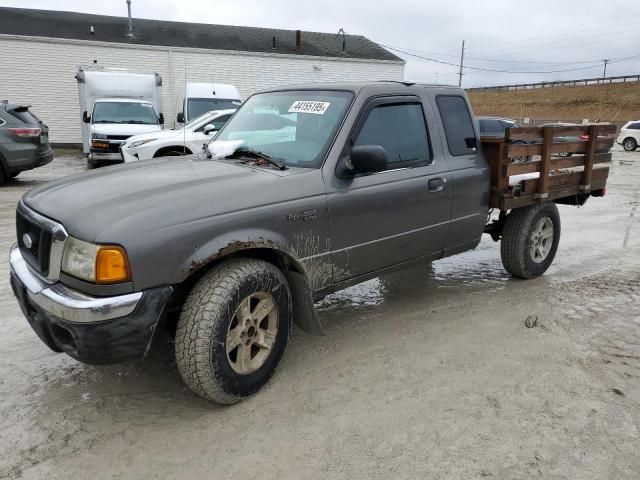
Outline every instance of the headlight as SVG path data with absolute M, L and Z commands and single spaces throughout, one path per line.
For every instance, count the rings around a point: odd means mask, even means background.
M 140 146 L 157 140 L 157 138 L 153 138 L 151 139 L 150 139 L 135 141 L 127 145 L 127 148 L 135 148 Z
M 66 242 L 61 268 L 65 273 L 84 280 L 101 284 L 109 284 L 130 281 L 131 275 L 127 256 L 125 251 L 121 246 L 97 245 L 69 237 Z
M 108 138 L 106 134 L 94 133 L 92 135 L 92 139 L 97 140 L 107 140 Z

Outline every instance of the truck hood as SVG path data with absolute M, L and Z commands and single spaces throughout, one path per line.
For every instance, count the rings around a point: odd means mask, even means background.
M 59 179 L 27 192 L 23 197 L 23 202 L 32 209 L 63 224 L 70 235 L 87 241 L 120 243 L 133 235 L 141 235 L 227 213 L 308 195 L 308 188 L 293 181 L 285 188 L 283 183 L 287 178 L 310 170 L 297 168 L 281 171 L 264 167 L 251 167 L 236 162 L 210 160 L 201 155 L 168 157 L 104 168 Z
M 108 135 L 129 135 L 131 136 L 151 132 L 157 132 L 161 131 L 161 125 L 122 124 L 104 124 L 91 124 L 91 132 Z

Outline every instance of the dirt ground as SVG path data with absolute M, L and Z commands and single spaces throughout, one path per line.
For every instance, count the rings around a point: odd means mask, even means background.
M 12 295 L 8 280 L 8 251 L 14 239 L 14 207 L 22 192 L 44 181 L 84 169 L 79 158 L 63 154 L 48 167 L 23 174 L 0 191 L 0 478 L 49 479 L 88 478 L 273 479 L 532 479 L 639 479 L 640 470 L 640 153 L 616 151 L 606 198 L 590 200 L 584 208 L 561 207 L 563 230 L 558 257 L 546 276 L 530 281 L 512 280 L 500 266 L 499 245 L 486 238 L 475 251 L 365 283 L 326 298 L 318 305 L 329 335 L 315 338 L 296 330 L 273 380 L 257 395 L 231 408 L 213 405 L 191 394 L 178 377 L 168 339 L 160 337 L 146 360 L 134 363 L 101 367 L 83 365 L 62 354 L 54 354 L 31 332 Z M 538 317 L 534 328 L 524 326 L 528 316 Z

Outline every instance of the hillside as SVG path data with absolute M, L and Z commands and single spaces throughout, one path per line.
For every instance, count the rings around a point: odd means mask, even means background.
M 555 87 L 527 90 L 467 92 L 476 115 L 494 115 L 520 119 L 526 117 L 534 119 L 563 120 L 595 119 L 599 118 L 603 121 L 622 121 L 640 118 L 640 83 L 613 83 L 615 84 L 568 87 Z

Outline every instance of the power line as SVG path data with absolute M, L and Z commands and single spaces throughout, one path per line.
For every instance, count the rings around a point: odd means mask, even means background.
M 514 39 L 503 41 L 476 45 L 472 43 L 468 49 L 473 50 L 480 48 L 504 45 L 512 45 L 515 43 L 529 42 L 532 40 L 553 38 L 556 37 L 569 38 L 574 37 L 578 34 L 584 32 L 590 34 L 601 29 L 609 29 L 632 25 L 637 25 L 637 21 L 627 22 L 621 24 L 599 25 L 589 28 L 554 34 L 540 35 L 518 39 Z M 617 32 L 613 32 L 610 34 L 614 34 Z
M 492 58 L 485 58 L 469 56 L 465 55 L 465 58 L 469 60 L 474 60 L 499 63 L 533 64 L 546 65 L 577 65 L 581 64 L 594 63 L 594 60 L 558 62 L 554 61 L 549 62 L 530 60 L 531 61 L 521 60 L 507 60 Z M 410 48 L 406 48 L 393 45 L 388 45 L 389 48 L 394 48 L 407 51 L 412 53 L 429 54 L 427 55 L 443 56 L 455 58 L 459 58 L 459 54 L 446 53 L 438 53 Z M 469 48 L 465 46 L 465 52 Z
M 538 51 L 543 47 L 545 51 L 572 48 L 579 46 L 608 43 L 613 42 L 618 42 L 631 39 L 639 38 L 640 34 L 634 32 L 634 35 L 605 39 L 596 39 L 597 36 L 592 36 L 587 39 L 575 39 L 561 42 L 557 41 L 543 42 L 541 43 L 525 45 L 517 47 L 504 49 L 502 52 L 510 53 L 528 51 L 534 50 Z M 631 32 L 619 32 L 614 35 L 627 35 Z M 592 41 L 585 41 L 587 40 L 594 40 Z
M 594 61 L 593 65 L 582 67 L 567 69 L 539 71 L 518 71 L 494 69 L 490 69 L 472 66 L 464 66 L 465 68 L 472 70 L 498 73 L 521 74 L 540 74 L 561 73 L 584 70 L 600 67 L 602 63 L 601 61 Z M 448 62 L 415 54 L 401 49 L 388 46 L 383 44 L 379 44 L 381 47 L 390 49 L 400 53 L 432 62 L 451 66 L 459 68 L 464 67 L 462 62 L 455 64 L 457 63 Z M 610 64 L 626 61 L 633 58 L 640 57 L 640 52 L 638 54 L 606 62 Z

